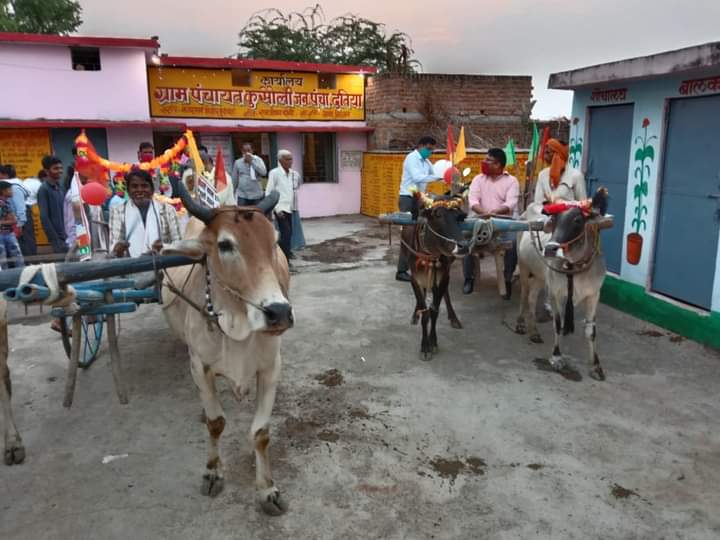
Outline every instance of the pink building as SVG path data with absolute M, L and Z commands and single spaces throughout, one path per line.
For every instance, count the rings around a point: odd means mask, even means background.
M 72 144 L 80 129 L 85 128 L 100 154 L 116 161 L 135 161 L 139 142 L 152 141 L 158 153 L 171 146 L 187 127 L 194 131 L 199 141 L 213 153 L 220 147 L 229 170 L 243 143 L 250 141 L 269 167 L 275 167 L 277 150 L 288 149 L 295 155 L 295 167 L 305 179 L 299 193 L 300 214 L 305 217 L 360 213 L 360 162 L 369 130 L 365 121 L 365 76 L 374 72 L 373 68 L 274 61 L 159 56 L 158 39 L 131 39 L 57 36 L 0 33 L 0 62 L 3 66 L 3 99 L 0 103 L 0 162 L 14 163 L 22 177 L 36 174 L 42 154 L 54 152 L 70 164 Z

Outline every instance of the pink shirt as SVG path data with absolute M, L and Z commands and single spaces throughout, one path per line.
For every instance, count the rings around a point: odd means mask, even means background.
M 471 210 L 474 205 L 480 205 L 484 211 L 490 213 L 501 207 L 506 206 L 510 209 L 510 216 L 514 215 L 516 211 L 519 197 L 519 182 L 515 177 L 503 172 L 502 176 L 494 177 L 489 177 L 483 174 L 478 175 L 473 179 L 469 189 L 469 203 Z

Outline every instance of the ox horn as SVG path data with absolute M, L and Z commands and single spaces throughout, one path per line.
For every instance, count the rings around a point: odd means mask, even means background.
M 207 225 L 212 220 L 213 214 L 212 209 L 205 207 L 194 200 L 187 190 L 183 182 L 179 181 L 177 177 L 171 174 L 170 179 L 174 195 L 180 198 L 184 206 L 190 214 L 200 220 Z
M 279 191 L 271 191 L 271 193 L 267 195 L 256 205 L 259 210 L 264 214 L 269 213 L 277 204 L 279 200 Z

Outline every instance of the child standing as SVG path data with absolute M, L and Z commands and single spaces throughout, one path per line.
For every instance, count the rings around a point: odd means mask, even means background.
M 17 226 L 17 218 L 12 203 L 12 184 L 4 180 L 0 182 L 0 268 L 4 270 L 9 268 L 8 258 L 13 258 L 15 262 L 13 267 L 17 268 L 22 267 L 24 264 L 16 234 Z

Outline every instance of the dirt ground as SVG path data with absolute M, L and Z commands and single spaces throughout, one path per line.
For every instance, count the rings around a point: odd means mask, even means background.
M 14 309 L 10 358 L 16 419 L 28 451 L 24 465 L 0 468 L 0 539 L 33 539 L 463 539 L 720 539 L 720 401 L 720 354 L 603 306 L 598 316 L 598 349 L 608 381 L 591 380 L 583 334 L 569 337 L 563 348 L 575 368 L 570 377 L 546 370 L 551 347 L 551 326 L 539 326 L 547 343 L 538 346 L 511 331 L 517 311 L 517 288 L 511 303 L 499 298 L 488 265 L 474 295 L 462 296 L 459 264 L 450 286 L 464 330 L 452 330 L 443 313 L 439 325 L 440 353 L 430 362 L 419 361 L 420 329 L 409 325 L 414 304 L 409 285 L 393 281 L 397 231 L 389 251 L 386 230 L 363 218 L 335 218 L 305 222 L 309 247 L 299 253 L 291 293 L 298 324 L 283 337 L 284 374 L 273 415 L 271 456 L 275 480 L 291 507 L 280 519 L 263 515 L 254 502 L 254 460 L 248 436 L 254 397 L 241 403 L 220 383 L 228 424 L 221 443 L 226 469 L 225 491 L 213 500 L 199 494 L 206 456 L 206 428 L 200 421 L 201 405 L 189 373 L 186 350 L 170 335 L 159 306 L 146 306 L 122 319 L 121 342 L 130 404 L 119 406 L 113 389 L 106 347 L 93 367 L 79 373 L 74 405 L 68 410 L 62 407 L 66 359 L 58 336 L 49 330 L 47 317 Z

